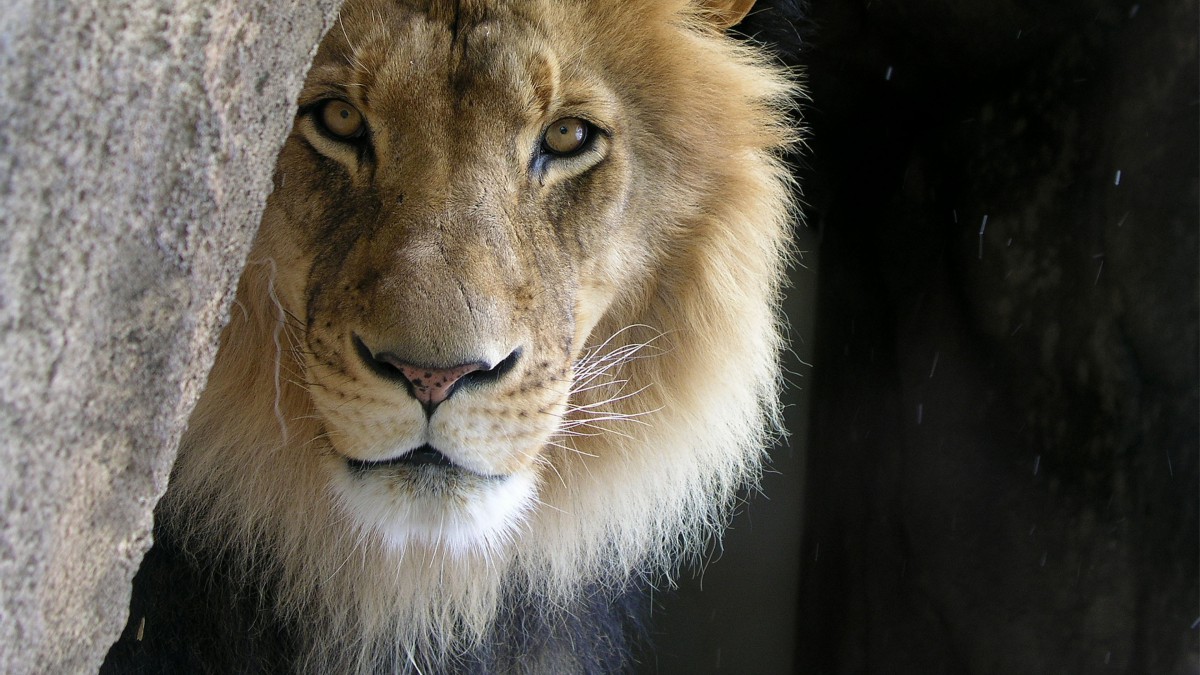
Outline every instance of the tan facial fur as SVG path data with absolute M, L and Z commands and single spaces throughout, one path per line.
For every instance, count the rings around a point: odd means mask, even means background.
M 782 112 L 792 86 L 758 54 L 723 37 L 719 30 L 745 2 L 691 8 L 682 2 L 550 1 L 428 3 L 351 0 L 321 46 L 298 102 L 296 124 L 278 160 L 275 184 L 215 366 L 181 453 L 165 508 L 196 541 L 268 565 L 281 580 L 280 612 L 312 612 L 323 625 L 361 635 L 364 660 L 386 643 L 454 651 L 482 638 L 501 598 L 514 584 L 564 606 L 585 585 L 619 584 L 640 569 L 668 569 L 718 528 L 735 490 L 754 477 L 774 406 L 779 339 L 775 311 L 791 203 L 779 152 L 791 141 Z M 400 459 L 433 450 L 441 463 L 415 464 Z

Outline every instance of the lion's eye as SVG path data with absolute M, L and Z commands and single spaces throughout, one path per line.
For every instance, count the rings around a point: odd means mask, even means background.
M 317 115 L 317 119 L 322 127 L 330 134 L 340 140 L 350 140 L 360 137 L 365 131 L 365 121 L 361 113 L 351 105 L 341 100 L 331 99 L 321 106 Z
M 544 133 L 542 144 L 545 151 L 551 154 L 561 156 L 569 156 L 583 149 L 587 144 L 591 131 L 591 125 L 584 120 L 572 117 L 559 119 L 549 126 Z

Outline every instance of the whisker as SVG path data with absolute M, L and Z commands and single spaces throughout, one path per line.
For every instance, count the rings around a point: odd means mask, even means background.
M 640 394 L 650 388 L 653 385 L 647 384 L 635 391 L 627 394 L 623 394 L 600 401 L 583 405 L 573 405 L 569 408 L 569 412 L 586 412 L 597 407 L 626 400 Z
M 595 454 L 586 452 L 559 442 L 548 440 L 545 444 L 576 454 L 592 458 L 598 458 L 599 456 Z
M 605 434 L 614 434 L 628 440 L 637 440 L 633 436 L 619 430 L 599 426 L 589 423 L 582 422 L 578 425 L 596 429 Z

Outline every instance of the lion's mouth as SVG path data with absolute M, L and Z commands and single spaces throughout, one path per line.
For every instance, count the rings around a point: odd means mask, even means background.
M 445 472 L 449 475 L 456 474 L 486 479 L 503 479 L 508 476 L 501 474 L 485 474 L 471 469 L 457 463 L 428 443 L 397 457 L 380 460 L 362 460 L 348 457 L 344 458 L 352 474 L 363 475 L 373 472 L 401 469 L 426 469 L 426 474 L 431 470 L 435 472 Z
M 353 472 L 358 473 L 381 469 L 400 467 L 428 466 L 464 469 L 456 464 L 441 452 L 429 445 L 425 444 L 400 456 L 382 460 L 365 460 L 346 458 L 347 465 Z

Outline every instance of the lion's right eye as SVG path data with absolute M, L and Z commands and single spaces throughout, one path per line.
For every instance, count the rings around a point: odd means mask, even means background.
M 350 104 L 338 99 L 331 99 L 322 104 L 317 112 L 316 118 L 321 128 L 337 140 L 349 141 L 360 137 L 365 133 L 366 124 L 362 114 Z
M 591 133 L 591 125 L 583 119 L 571 117 L 557 120 L 546 129 L 543 135 L 542 143 L 544 151 L 556 156 L 564 157 L 576 154 L 586 147 Z

